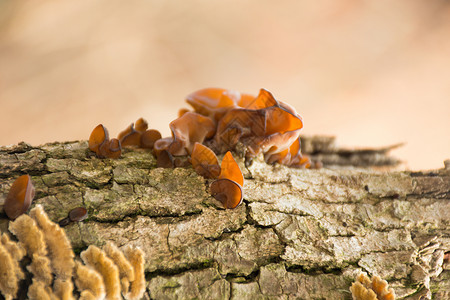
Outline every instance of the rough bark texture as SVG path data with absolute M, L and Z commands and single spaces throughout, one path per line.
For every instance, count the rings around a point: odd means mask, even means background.
M 321 160 L 327 168 L 316 170 L 300 170 L 268 165 L 256 159 L 248 169 L 239 161 L 246 178 L 244 204 L 233 210 L 224 210 L 216 200 L 209 196 L 207 182 L 190 168 L 163 169 L 155 167 L 155 158 L 146 150 L 128 150 L 117 160 L 95 158 L 87 148 L 87 142 L 56 143 L 35 147 L 24 144 L 0 148 L 0 205 L 16 176 L 26 173 L 31 175 L 36 188 L 34 204 L 41 203 L 52 220 L 57 221 L 67 216 L 69 210 L 78 206 L 86 206 L 90 217 L 83 222 L 64 227 L 77 253 L 91 244 L 100 246 L 110 239 L 120 246 L 131 244 L 141 247 L 146 254 L 147 298 L 160 299 L 352 299 L 348 288 L 360 271 L 377 274 L 389 282 L 400 299 L 429 299 L 450 299 L 450 265 L 448 260 L 450 248 L 450 169 L 425 172 L 383 172 L 361 167 L 394 165 L 396 161 L 385 154 L 390 148 L 374 150 L 345 150 L 336 148 L 332 138 L 318 137 L 304 140 L 304 148 L 314 159 Z M 8 220 L 0 214 L 0 231 L 6 231 Z

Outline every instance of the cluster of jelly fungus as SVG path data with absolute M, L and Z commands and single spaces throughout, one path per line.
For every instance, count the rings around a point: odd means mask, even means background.
M 211 146 L 221 153 L 234 149 L 239 141 L 247 148 L 246 158 L 250 159 L 263 152 L 266 162 L 286 164 L 291 167 L 304 168 L 310 166 L 309 159 L 301 155 L 299 136 L 303 124 L 301 116 L 289 105 L 275 99 L 269 91 L 262 89 L 257 97 L 233 91 L 217 88 L 210 88 L 200 90 L 189 95 L 186 100 L 194 109 L 196 113 L 206 116 L 216 123 L 216 132 Z
M 80 222 L 84 220 L 88 217 L 88 213 L 86 208 L 82 207 L 79 207 L 72 209 L 69 213 L 67 217 L 63 219 L 58 222 L 59 226 L 62 227 L 66 226 L 74 222 Z
M 120 157 L 122 150 L 121 143 L 117 138 L 109 139 L 109 134 L 106 128 L 100 123 L 92 132 L 89 138 L 89 149 L 96 153 L 97 157 L 102 158 L 111 158 L 116 159 Z
M 131 123 L 125 130 L 119 133 L 118 138 L 120 141 L 122 146 L 126 147 L 127 146 L 138 147 L 142 148 L 153 149 L 154 144 L 157 140 L 161 139 L 161 135 L 159 131 L 152 129 L 148 129 L 148 123 L 145 119 L 141 118 L 134 123 Z
M 28 210 L 35 195 L 35 189 L 32 183 L 31 179 L 29 175 L 22 175 L 15 180 L 10 189 L 4 204 L 4 210 L 9 219 L 13 220 L 20 216 Z

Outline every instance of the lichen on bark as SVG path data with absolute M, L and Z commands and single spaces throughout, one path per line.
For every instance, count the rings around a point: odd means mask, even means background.
M 257 159 L 247 169 L 242 160 L 237 158 L 245 176 L 244 203 L 236 209 L 226 211 L 209 193 L 207 182 L 190 168 L 160 169 L 149 151 L 137 149 L 126 150 L 119 160 L 99 159 L 90 153 L 86 141 L 47 144 L 38 147 L 22 144 L 0 148 L 0 205 L 15 177 L 25 173 L 31 174 L 37 194 L 32 205 L 41 204 L 54 222 L 65 217 L 71 208 L 84 205 L 90 213 L 87 220 L 67 226 L 65 230 L 77 254 L 91 244 L 101 246 L 110 240 L 120 247 L 127 245 L 140 246 L 146 255 L 147 297 L 173 299 L 189 298 L 212 299 L 285 299 L 291 298 L 312 299 L 351 299 L 349 288 L 357 273 L 362 271 L 379 275 L 392 286 L 399 298 L 416 299 L 419 294 L 442 300 L 450 294 L 450 264 L 444 257 L 450 250 L 450 171 L 445 169 L 423 172 L 375 171 L 368 166 L 393 166 L 397 161 L 386 155 L 386 149 L 347 150 L 336 147 L 330 137 L 304 138 L 305 150 L 324 162 L 325 168 L 317 170 L 291 169 L 280 165 L 270 166 Z M 6 232 L 8 220 L 1 214 L 0 229 Z

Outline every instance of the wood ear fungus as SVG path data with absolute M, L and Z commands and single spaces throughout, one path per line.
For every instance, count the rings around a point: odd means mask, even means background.
M 92 151 L 97 153 L 100 146 L 104 143 L 109 140 L 109 134 L 106 128 L 101 124 L 99 124 L 99 125 L 95 127 L 91 134 L 89 138 L 89 149 Z
M 206 139 L 210 139 L 215 134 L 216 126 L 213 121 L 209 118 L 193 112 L 185 112 L 182 116 L 171 122 L 169 126 L 172 132 L 173 141 L 168 150 L 173 155 L 179 156 L 192 153 L 195 142 L 202 143 Z
M 135 123 L 135 127 L 136 131 L 143 133 L 144 132 L 148 129 L 148 123 L 145 119 L 141 118 L 139 118 Z
M 195 143 L 191 156 L 191 162 L 194 169 L 197 173 L 203 177 L 212 179 L 218 177 L 221 171 L 221 167 L 219 165 L 217 157 L 213 151 L 209 148 L 199 143 Z
M 124 131 L 120 132 L 117 138 L 118 138 L 123 146 L 136 146 L 136 147 L 140 145 L 141 133 L 134 129 L 134 123 L 131 123 Z
M 245 185 L 244 184 L 244 178 L 242 173 L 238 165 L 234 159 L 230 151 L 228 151 L 224 156 L 222 160 L 220 171 L 220 175 L 219 178 L 224 178 L 229 179 L 237 183 L 241 186 Z
M 230 209 L 236 208 L 243 200 L 243 193 L 241 185 L 230 179 L 223 178 L 214 181 L 210 187 L 210 191 L 212 196 L 223 204 L 225 208 Z
M 162 138 L 161 134 L 160 132 L 156 130 L 151 129 L 143 132 L 141 135 L 140 141 L 140 145 L 142 148 L 153 149 L 156 141 Z
M 119 158 L 121 155 L 121 143 L 118 139 L 114 138 L 104 143 L 100 146 L 99 151 L 100 157 L 103 157 L 115 159 Z
M 125 130 L 119 133 L 118 138 L 120 141 L 122 146 L 126 147 L 127 146 L 141 147 L 142 148 L 153 149 L 154 144 L 157 140 L 161 139 L 161 134 L 156 130 L 152 129 L 148 130 L 148 123 L 145 119 L 141 118 L 134 123 L 131 123 Z
M 82 207 L 78 207 L 73 209 L 69 212 L 68 217 L 67 217 L 63 219 L 58 222 L 59 226 L 62 227 L 66 226 L 73 222 L 80 222 L 84 220 L 88 217 L 88 213 L 86 208 Z
M 32 183 L 30 175 L 22 175 L 15 180 L 10 189 L 4 204 L 4 210 L 9 219 L 13 220 L 28 210 L 35 195 L 35 189 Z
M 97 154 L 97 157 L 102 158 L 113 158 L 115 159 L 120 157 L 121 153 L 121 144 L 119 140 L 114 138 L 109 141 L 109 135 L 107 129 L 101 124 L 95 127 L 90 136 L 89 141 L 89 149 Z
M 158 154 L 157 159 L 157 167 L 168 168 L 172 168 L 175 166 L 173 157 L 167 150 L 163 150 Z

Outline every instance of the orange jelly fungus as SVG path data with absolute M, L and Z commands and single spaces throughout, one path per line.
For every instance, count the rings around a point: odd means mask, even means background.
M 114 138 L 110 140 L 101 145 L 99 149 L 99 153 L 101 157 L 105 157 L 115 159 L 119 158 L 121 155 L 121 150 L 122 150 L 120 141 L 118 139 Z
M 180 117 L 176 119 L 169 124 L 172 134 L 172 141 L 167 150 L 173 155 L 177 156 L 191 154 L 195 143 L 203 143 L 205 139 L 211 139 L 215 133 L 215 123 L 209 118 L 193 112 L 187 112 Z
M 173 168 L 175 165 L 173 156 L 166 150 L 162 150 L 157 157 L 157 167 L 166 168 Z
M 97 126 L 92 133 L 89 140 L 89 148 L 100 157 L 119 157 L 121 152 L 121 146 L 134 146 L 151 149 L 157 160 L 157 166 L 169 168 L 184 166 L 190 162 L 182 157 L 190 156 L 190 161 L 195 171 L 206 178 L 217 179 L 211 185 L 211 194 L 228 208 L 234 208 L 242 202 L 243 195 L 242 188 L 244 180 L 241 170 L 231 154 L 230 150 L 236 150 L 236 146 L 241 145 L 245 147 L 245 153 L 246 163 L 258 155 L 263 154 L 266 162 L 271 164 L 277 163 L 297 168 L 308 168 L 312 165 L 308 157 L 302 156 L 299 135 L 303 125 L 302 117 L 291 106 L 281 101 L 276 100 L 268 90 L 261 89 L 257 97 L 235 91 L 218 88 L 206 88 L 187 95 L 186 101 L 192 106 L 194 112 L 182 108 L 179 112 L 179 117 L 169 124 L 172 136 L 163 138 L 157 130 L 148 130 L 148 122 L 141 118 L 132 124 L 119 134 L 118 139 L 109 140 L 107 130 L 101 125 Z M 226 152 L 220 167 L 215 153 L 221 154 Z
M 245 185 L 244 184 L 244 178 L 242 173 L 238 165 L 234 159 L 230 151 L 228 151 L 224 156 L 221 165 L 219 178 L 224 178 L 229 179 L 237 183 L 241 186 Z
M 122 148 L 121 149 L 121 144 L 119 140 L 115 138 L 109 140 L 109 135 L 107 129 L 101 124 L 95 127 L 90 136 L 89 141 L 89 149 L 97 154 L 97 157 L 102 158 L 111 158 L 116 159 L 120 157 Z
M 157 140 L 161 139 L 161 134 L 156 130 L 152 129 L 148 130 L 148 123 L 145 119 L 141 118 L 134 123 L 131 123 L 126 129 L 119 133 L 118 138 L 121 142 L 121 145 L 125 147 L 127 146 L 131 146 L 144 148 L 153 149 L 154 144 Z
M 152 129 L 142 132 L 140 139 L 140 146 L 143 148 L 153 149 L 156 141 L 162 138 L 161 134 L 159 131 Z
M 22 175 L 15 180 L 10 189 L 4 204 L 4 210 L 9 219 L 14 220 L 19 216 L 27 211 L 30 206 L 35 194 L 35 189 L 32 183 L 31 179 L 29 175 Z
M 294 155 L 290 148 L 292 144 L 298 142 L 300 131 L 303 126 L 302 117 L 289 105 L 275 99 L 269 91 L 262 89 L 256 98 L 250 95 L 218 88 L 209 88 L 200 90 L 189 95 L 186 100 L 194 109 L 198 113 L 211 118 L 217 123 L 217 129 L 211 147 L 221 153 L 229 150 L 233 150 L 240 141 L 247 149 L 246 158 L 252 158 L 262 152 L 265 156 L 266 161 L 276 162 L 295 167 L 308 167 L 308 159 L 303 159 L 299 150 Z M 282 159 L 290 152 L 289 159 Z
M 92 151 L 97 153 L 100 146 L 104 143 L 109 140 L 109 135 L 107 129 L 101 124 L 100 124 L 96 127 L 95 127 L 91 134 L 89 138 L 89 149 Z
M 218 177 L 221 171 L 221 167 L 219 165 L 217 157 L 213 151 L 209 148 L 199 143 L 195 143 L 191 156 L 191 162 L 194 169 L 198 174 L 206 178 L 214 179 Z
M 119 133 L 117 138 L 120 140 L 122 146 L 136 146 L 136 147 L 140 145 L 141 133 L 134 129 L 134 123 L 132 123 L 123 131 Z
M 212 196 L 223 204 L 225 208 L 230 209 L 236 208 L 243 200 L 243 193 L 241 185 L 231 180 L 224 178 L 213 181 L 210 187 L 210 191 Z
M 145 119 L 141 118 L 139 118 L 135 123 L 135 127 L 136 131 L 143 133 L 144 132 L 148 129 L 148 123 Z

